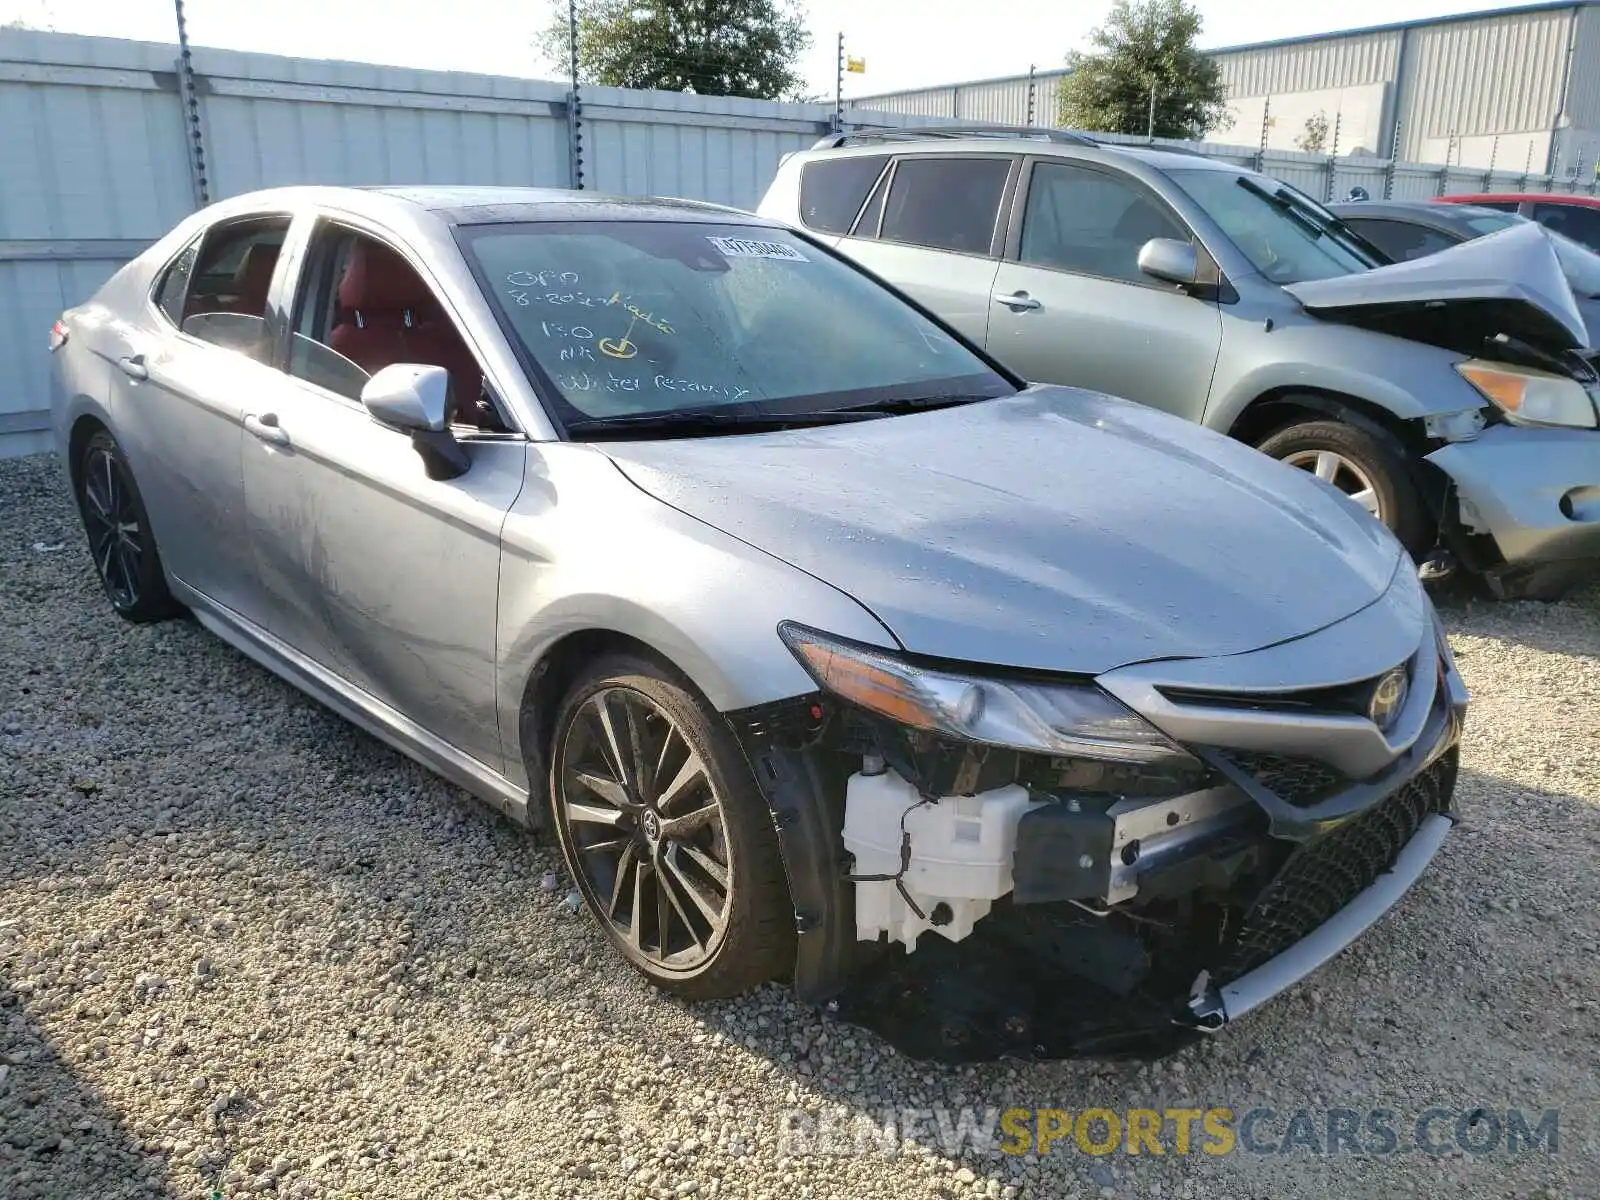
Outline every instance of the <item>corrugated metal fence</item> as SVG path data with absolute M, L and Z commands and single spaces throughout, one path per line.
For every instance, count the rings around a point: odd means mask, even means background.
M 46 33 L 0 31 L 0 455 L 44 448 L 48 391 L 47 329 L 57 313 L 87 297 L 113 270 L 195 208 L 197 193 L 174 46 Z M 282 183 L 453 183 L 570 186 L 573 176 L 566 87 L 559 83 L 277 57 L 199 48 L 192 59 L 211 199 Z M 830 128 L 831 107 L 598 88 L 582 91 L 582 171 L 585 188 L 612 193 L 669 195 L 754 207 L 784 153 L 808 146 Z M 1264 170 L 1319 197 L 1343 196 L 1354 186 L 1400 198 L 1482 190 L 1579 190 L 1572 181 L 1307 154 L 1204 144 L 1190 148 Z M 942 123 L 934 116 L 856 110 L 848 118 L 863 124 L 925 125 Z
M 57 313 L 85 298 L 122 263 L 196 207 L 175 46 L 47 33 L 0 31 L 0 454 L 43 448 L 48 396 L 46 332 Z M 210 199 L 281 184 L 448 183 L 571 186 L 567 88 L 561 83 L 298 59 L 198 48 L 192 53 Z M 809 146 L 830 127 L 831 107 L 603 88 L 582 90 L 582 173 L 587 190 L 678 196 L 754 208 L 784 153 Z M 888 124 L 922 124 L 916 117 L 888 116 Z

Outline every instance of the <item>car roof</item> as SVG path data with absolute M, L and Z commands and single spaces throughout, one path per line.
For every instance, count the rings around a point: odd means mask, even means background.
M 280 205 L 308 204 L 379 216 L 400 207 L 424 211 L 452 225 L 553 221 L 652 221 L 726 222 L 732 219 L 741 224 L 772 226 L 776 223 L 735 208 L 696 201 L 663 197 L 626 197 L 564 189 L 504 186 L 426 186 L 363 187 L 303 186 L 269 189 L 238 196 L 222 203 L 232 208 L 252 209 Z
M 1510 192 L 1506 193 L 1480 193 L 1451 195 L 1438 198 L 1442 202 L 1454 204 L 1470 204 L 1476 202 L 1519 203 L 1523 201 L 1556 204 L 1563 204 L 1581 207 L 1600 207 L 1600 198 L 1566 193 L 1538 193 Z

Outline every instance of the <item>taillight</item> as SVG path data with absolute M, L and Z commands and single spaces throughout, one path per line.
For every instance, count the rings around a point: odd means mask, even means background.
M 54 322 L 50 332 L 50 349 L 53 353 L 68 341 L 69 331 L 64 321 L 59 319 Z

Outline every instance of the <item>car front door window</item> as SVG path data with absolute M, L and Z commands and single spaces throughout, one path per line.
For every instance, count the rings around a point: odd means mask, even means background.
M 1107 173 L 1069 164 L 1040 162 L 1032 170 L 1020 239 L 1019 258 L 1024 263 L 1128 282 L 1153 283 L 1138 270 L 1139 249 L 1150 239 L 1161 238 L 1190 241 L 1190 234 L 1157 199 L 1129 181 Z
M 422 277 L 395 248 L 366 234 L 325 222 L 313 236 L 295 308 L 288 363 L 289 374 L 357 402 L 367 379 L 386 367 L 400 363 L 440 366 L 449 372 L 454 423 L 473 428 L 506 433 L 510 428 L 487 393 L 483 371 L 444 308 Z

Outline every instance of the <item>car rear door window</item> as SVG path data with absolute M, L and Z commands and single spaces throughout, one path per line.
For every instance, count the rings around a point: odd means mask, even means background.
M 1347 219 L 1348 224 L 1395 262 L 1407 261 L 1428 256 L 1456 244 L 1461 240 L 1431 228 L 1407 222 L 1373 218 Z
M 1538 203 L 1533 206 L 1532 215 L 1535 220 L 1550 229 L 1593 250 L 1600 251 L 1600 210 L 1577 205 Z
M 806 164 L 801 171 L 800 190 L 800 210 L 802 221 L 808 228 L 820 232 L 842 234 L 849 231 L 870 191 L 879 178 L 888 161 L 885 155 L 851 156 L 819 160 Z
M 186 334 L 266 362 L 270 356 L 266 312 L 269 290 L 289 224 L 288 216 L 244 219 L 213 227 L 205 236 L 190 276 L 180 326 Z
M 1139 250 L 1153 237 L 1190 241 L 1190 234 L 1160 201 L 1137 185 L 1117 175 L 1063 163 L 1039 162 L 1033 168 L 1024 214 L 1019 253 L 1021 262 L 1107 278 L 1143 283 L 1151 282 L 1138 268 Z
M 157 307 L 176 328 L 182 325 L 189 284 L 200 247 L 200 238 L 196 237 L 172 260 L 163 272 L 154 293 L 154 301 Z
M 943 250 L 988 255 L 992 247 L 997 218 L 1012 164 L 1008 158 L 978 157 L 952 158 L 910 157 L 898 161 L 883 211 L 880 238 Z

